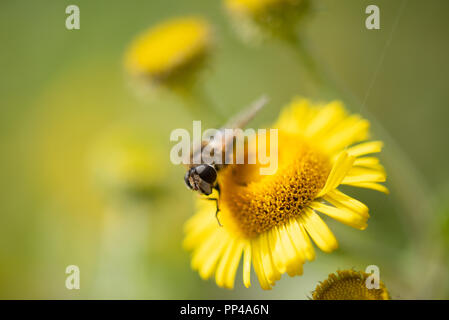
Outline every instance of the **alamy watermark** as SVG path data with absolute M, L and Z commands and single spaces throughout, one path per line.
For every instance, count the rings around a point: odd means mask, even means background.
M 66 267 L 65 273 L 68 274 L 65 283 L 66 288 L 69 290 L 77 289 L 78 291 L 80 288 L 80 270 L 78 266 L 76 265 L 70 265 Z
M 365 13 L 370 15 L 365 19 L 365 25 L 368 30 L 372 30 L 374 29 L 379 30 L 380 28 L 380 10 L 378 6 L 376 5 L 370 5 L 366 7 L 365 12 Z
M 380 287 L 380 270 L 378 266 L 376 265 L 370 265 L 366 267 L 365 272 L 365 273 L 372 274 L 366 278 L 365 284 L 367 289 L 379 289 Z
M 204 163 L 220 165 L 225 164 L 260 164 L 260 175 L 270 175 L 276 173 L 278 166 L 278 129 L 258 129 L 257 131 L 253 129 L 228 128 L 220 129 L 208 129 L 202 132 L 201 121 L 193 121 L 192 139 L 189 131 L 183 128 L 179 128 L 172 131 L 170 135 L 170 141 L 179 142 L 170 150 L 170 159 L 173 164 L 183 164 L 187 165 Z
M 70 15 L 66 18 L 65 24 L 67 30 L 79 30 L 80 28 L 80 10 L 78 6 L 76 5 L 70 5 L 66 7 L 65 13 Z

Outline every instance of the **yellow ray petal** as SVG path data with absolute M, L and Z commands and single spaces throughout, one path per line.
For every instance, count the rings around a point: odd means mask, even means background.
M 299 216 L 298 221 L 303 225 L 307 232 L 315 243 L 322 251 L 326 252 L 330 252 L 338 248 L 338 244 L 335 237 L 328 227 L 320 217 L 311 209 L 307 208 L 302 212 L 304 213 Z
M 216 231 L 216 226 L 213 221 L 204 220 L 204 221 L 198 223 L 195 228 L 190 228 L 189 232 L 186 233 L 186 236 L 183 241 L 183 247 L 188 250 L 192 250 L 198 243 L 202 243 L 205 239 L 209 238 L 212 232 Z
M 286 266 L 287 272 L 290 276 L 293 276 L 302 274 L 302 265 L 304 262 L 302 258 L 302 255 L 298 255 L 296 250 L 291 241 L 289 234 L 285 225 L 283 225 L 278 227 L 279 236 L 280 238 L 284 253 L 285 254 L 283 258 Z
M 354 163 L 354 167 L 360 167 L 367 168 L 382 172 L 385 172 L 385 170 L 383 166 L 379 163 L 379 159 L 375 157 L 363 157 L 361 158 L 357 158 Z
M 303 132 L 310 121 L 315 115 L 317 112 L 317 110 L 310 108 L 310 100 L 300 98 L 293 102 L 295 104 L 295 108 L 293 108 L 292 113 L 292 119 L 296 122 L 301 133 Z
M 359 157 L 358 159 L 357 157 L 354 163 L 355 166 L 370 166 L 379 164 L 379 159 L 376 157 Z
M 310 137 L 308 138 L 318 139 L 318 137 L 321 137 L 326 133 L 333 127 L 338 124 L 345 115 L 345 112 L 342 103 L 339 101 L 335 101 L 330 103 L 324 108 L 318 112 L 316 116 L 310 121 L 305 132 L 305 136 Z
M 251 285 L 250 279 L 251 269 L 251 245 L 249 241 L 245 244 L 244 250 L 243 267 L 243 281 L 246 288 L 249 288 Z
M 192 258 L 192 268 L 199 271 L 200 276 L 204 279 L 208 279 L 212 275 L 215 270 L 216 263 L 218 259 L 221 255 L 222 251 L 229 240 L 223 232 L 219 232 L 222 230 L 217 230 L 206 240 L 195 251 Z
M 281 242 L 277 228 L 273 228 L 267 232 L 268 234 L 270 247 L 272 251 L 272 256 L 274 265 L 279 272 L 282 273 L 286 272 L 286 266 L 283 259 L 284 253 L 282 245 L 281 247 Z
M 370 125 L 368 121 L 364 119 L 361 119 L 358 115 L 354 115 L 349 117 L 342 121 L 340 123 L 332 132 L 326 140 L 321 143 L 323 147 L 330 152 L 335 152 L 336 150 L 340 150 L 354 143 L 367 139 Z
M 342 151 L 337 157 L 333 166 L 330 172 L 324 187 L 323 186 L 322 190 L 318 193 L 317 198 L 322 196 L 328 192 L 338 187 L 338 186 L 352 167 L 355 157 L 349 156 L 347 152 Z
M 241 258 L 244 245 L 244 242 L 240 241 L 238 241 L 238 242 L 235 249 L 232 254 L 231 260 L 229 264 L 229 266 L 227 270 L 226 283 L 227 283 L 226 287 L 232 289 L 233 289 L 238 266 Z
M 215 276 L 216 282 L 219 287 L 227 287 L 226 279 L 227 273 L 227 269 L 228 269 L 231 262 L 231 258 L 234 250 L 235 249 L 236 241 L 235 239 L 230 239 L 224 250 L 224 252 L 217 266 L 216 273 L 215 271 Z
M 260 241 L 259 236 L 251 241 L 252 251 L 252 261 L 254 268 L 255 271 L 262 289 L 266 290 L 270 290 L 271 286 L 266 278 L 261 259 L 259 241 Z
M 269 238 L 269 232 L 266 232 L 259 235 L 260 241 L 260 253 L 262 261 L 262 266 L 263 266 L 266 277 L 270 283 L 273 283 L 281 278 L 281 273 L 285 272 L 277 267 L 275 262 L 276 250 L 271 249 L 271 244 Z
M 347 149 L 348 153 L 353 156 L 358 157 L 368 154 L 377 153 L 381 151 L 383 146 L 383 142 L 381 141 L 369 141 L 371 142 L 367 142 L 356 145 Z
M 291 219 L 290 223 L 287 224 L 288 231 L 294 245 L 299 255 L 301 253 L 307 260 L 311 261 L 315 259 L 315 252 L 311 242 L 306 232 L 302 226 L 298 223 L 296 219 Z
M 333 189 L 322 198 L 337 207 L 344 207 L 356 212 L 365 217 L 369 219 L 369 210 L 367 206 L 361 202 L 343 193 L 337 189 Z
M 297 98 L 290 104 L 290 107 L 285 108 L 282 112 L 278 120 L 274 126 L 275 128 L 279 128 L 288 132 L 303 134 L 304 131 L 311 118 L 312 118 L 316 111 L 310 108 L 310 103 L 307 99 Z
M 386 194 L 390 193 L 389 192 L 388 188 L 383 185 L 380 184 L 375 182 L 354 182 L 345 184 L 356 187 L 365 188 L 374 190 L 382 192 Z
M 205 280 L 212 276 L 216 268 L 217 262 L 221 255 L 225 247 L 227 242 L 221 240 L 221 244 L 216 245 L 215 250 L 214 250 L 207 255 L 202 263 L 199 267 L 199 273 L 201 277 Z
M 242 253 L 244 243 L 237 239 L 233 239 L 226 249 L 217 267 L 216 274 L 216 282 L 220 287 L 224 287 L 230 289 L 234 288 L 234 282 L 237 269 Z
M 386 176 L 385 172 L 378 171 L 370 169 L 360 168 L 352 168 L 344 178 L 341 183 L 343 184 L 347 184 L 357 182 L 383 182 L 386 180 Z

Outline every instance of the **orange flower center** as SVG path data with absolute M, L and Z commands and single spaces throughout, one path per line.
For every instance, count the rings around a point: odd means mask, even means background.
M 298 136 L 279 132 L 278 147 L 278 169 L 276 173 L 271 175 L 260 175 L 260 164 L 253 164 L 230 165 L 221 171 L 219 177 L 220 191 L 220 210 L 223 218 L 222 222 L 226 228 L 230 223 L 233 229 L 237 228 L 243 236 L 253 237 L 285 222 L 301 213 L 302 209 L 312 201 L 324 185 L 331 168 L 328 157 L 319 151 L 311 147 L 301 140 Z

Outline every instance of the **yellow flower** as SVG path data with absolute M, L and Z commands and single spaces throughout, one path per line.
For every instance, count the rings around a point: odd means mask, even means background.
M 215 274 L 216 283 L 222 287 L 233 288 L 236 271 L 243 254 L 243 281 L 246 287 L 250 287 L 250 270 L 252 265 L 263 289 L 270 289 L 285 271 L 291 276 L 302 274 L 305 261 L 314 259 L 315 254 L 310 237 L 322 251 L 331 252 L 337 248 L 337 240 L 318 214 L 323 213 L 338 221 L 361 230 L 366 228 L 369 215 L 367 205 L 337 190 L 341 184 L 387 192 L 386 188 L 378 182 L 385 181 L 386 175 L 377 158 L 367 155 L 380 152 L 383 144 L 379 141 L 360 142 L 368 139 L 369 122 L 357 115 L 347 115 L 341 102 L 332 102 L 323 106 L 314 106 L 308 100 L 296 99 L 281 114 L 274 128 L 278 128 L 278 169 L 276 174 L 261 176 L 257 165 L 251 164 L 231 165 L 219 172 L 218 180 L 220 185 L 219 218 L 223 227 L 219 226 L 215 218 L 215 205 L 214 201 L 199 200 L 197 213 L 186 223 L 184 245 L 187 250 L 193 251 L 192 266 L 204 280 Z
M 230 14 L 240 35 L 248 39 L 255 38 L 255 39 L 263 37 L 266 32 L 276 35 L 284 35 L 289 34 L 294 31 L 292 27 L 308 9 L 309 5 L 309 0 L 224 0 L 225 7 Z
M 295 6 L 304 1 L 302 0 L 226 0 L 225 3 L 228 9 L 238 12 L 244 13 L 248 15 L 256 16 L 262 14 L 267 14 L 271 10 L 277 7 L 286 6 Z
M 170 82 L 175 81 L 180 77 L 193 73 L 198 67 L 207 55 L 211 45 L 211 29 L 208 23 L 204 19 L 193 17 L 185 17 L 169 20 L 151 28 L 138 37 L 131 45 L 126 55 L 125 64 L 127 71 L 132 75 L 142 76 L 155 82 Z
M 381 281 L 379 284 L 379 289 L 368 289 L 366 285 L 366 281 L 370 274 L 362 272 L 358 272 L 351 270 L 346 270 L 342 271 L 337 271 L 337 274 L 330 274 L 326 280 L 318 285 L 313 293 L 312 298 L 314 300 L 389 300 L 389 294 L 385 286 Z

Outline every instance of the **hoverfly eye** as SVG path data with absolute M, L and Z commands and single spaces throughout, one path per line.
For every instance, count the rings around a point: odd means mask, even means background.
M 185 183 L 186 185 L 189 189 L 193 189 L 193 188 L 190 183 L 189 176 L 190 178 L 190 170 L 188 170 L 185 175 L 184 178 Z
M 200 177 L 201 179 L 207 183 L 212 184 L 216 181 L 217 177 L 217 173 L 215 169 L 215 168 L 210 165 L 204 164 L 203 164 L 196 167 L 196 172 Z

